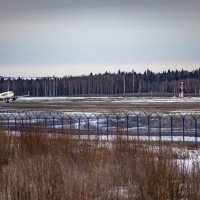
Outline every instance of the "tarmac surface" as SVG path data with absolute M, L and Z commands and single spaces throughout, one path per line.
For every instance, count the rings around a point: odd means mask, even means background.
M 85 97 L 87 98 L 67 97 L 38 97 L 36 98 L 32 97 L 27 98 L 22 98 L 15 101 L 10 101 L 10 103 L 6 103 L 5 101 L 0 101 L 0 110 L 35 110 L 40 111 L 38 110 L 47 111 L 74 111 L 85 112 L 110 111 L 110 112 L 130 110 L 131 111 L 135 111 L 158 112 L 191 112 L 200 113 L 200 98 L 187 98 L 183 99 L 175 98 L 131 98 L 127 97 L 116 98 L 112 97 L 100 98 L 91 98 Z

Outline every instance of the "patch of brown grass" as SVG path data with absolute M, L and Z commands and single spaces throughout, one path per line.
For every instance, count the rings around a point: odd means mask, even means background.
M 200 169 L 198 161 L 194 162 L 192 169 L 188 170 L 184 167 L 179 167 L 176 162 L 176 158 L 184 160 L 187 156 L 183 156 L 181 151 L 174 152 L 172 143 L 128 141 L 119 138 L 115 140 L 108 142 L 96 140 L 80 140 L 74 138 L 72 132 L 66 132 L 62 134 L 48 134 L 36 129 L 26 129 L 21 131 L 20 135 L 10 135 L 1 131 L 0 134 L 0 165 L 1 169 L 0 174 L 0 199 L 32 199 L 36 200 L 51 199 L 83 200 L 126 199 L 148 200 L 187 199 L 195 200 L 200 198 Z M 177 148 L 184 150 L 184 146 L 178 145 Z

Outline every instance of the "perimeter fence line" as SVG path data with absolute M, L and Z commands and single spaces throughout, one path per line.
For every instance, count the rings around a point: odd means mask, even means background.
M 93 135 L 101 136 L 109 137 L 119 132 L 128 139 L 132 137 L 137 139 L 146 138 L 151 141 L 156 138 L 160 140 L 174 140 L 191 141 L 200 142 L 200 114 L 195 114 L 179 112 L 173 113 L 145 112 L 137 112 L 133 111 L 105 113 L 103 112 L 99 113 L 77 112 L 73 113 L 67 112 L 58 112 L 54 111 L 50 112 L 36 111 L 24 111 L 8 110 L 6 111 L 0 111 L 0 125 L 6 130 L 18 132 L 22 127 L 37 128 L 42 128 L 49 132 L 55 132 L 59 130 L 73 130 L 73 133 L 80 136 L 85 134 L 89 137 Z

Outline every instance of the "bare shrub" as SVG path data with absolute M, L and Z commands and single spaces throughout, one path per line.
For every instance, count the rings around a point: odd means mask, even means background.
M 119 135 L 116 140 L 108 141 L 78 139 L 73 133 L 66 132 L 62 134 L 48 134 L 44 133 L 40 130 L 27 128 L 18 135 L 9 135 L 1 130 L 0 137 L 0 164 L 1 168 L 0 175 L 1 184 L 0 191 L 0 199 L 32 199 L 37 200 L 50 199 L 85 200 L 128 199 L 147 200 L 174 199 L 178 200 L 187 199 L 199 199 L 200 189 L 200 171 L 198 158 L 194 161 L 192 169 L 187 170 L 184 166 L 180 167 L 175 160 L 180 159 L 185 162 L 189 155 L 181 153 L 186 151 L 184 146 L 178 145 L 174 143 L 154 142 L 128 141 Z

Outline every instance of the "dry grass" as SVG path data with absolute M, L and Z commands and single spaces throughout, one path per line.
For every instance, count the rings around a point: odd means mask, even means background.
M 172 144 L 168 143 L 157 143 L 129 141 L 118 139 L 109 143 L 97 140 L 92 140 L 94 141 L 74 139 L 70 133 L 66 132 L 62 134 L 49 135 L 43 133 L 37 129 L 25 129 L 18 136 L 10 135 L 0 130 L 0 199 L 31 200 L 59 199 L 80 200 L 134 199 L 141 200 L 151 200 L 186 199 L 191 200 L 200 199 L 200 169 L 198 161 L 194 162 L 193 166 L 189 171 L 183 166 L 177 166 L 176 159 L 183 159 L 188 158 L 188 154 L 183 154 L 185 147 L 181 145 L 176 146 L 180 151 L 174 152 Z

